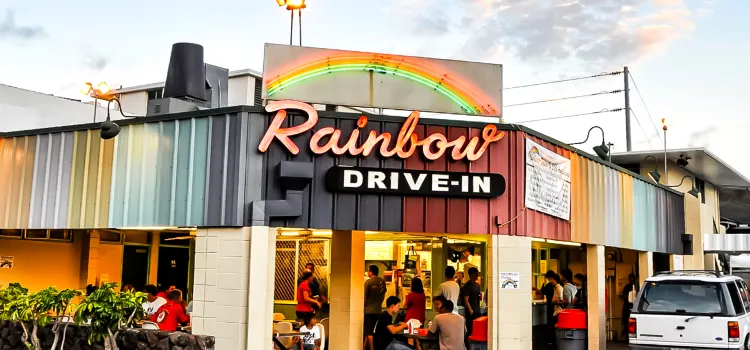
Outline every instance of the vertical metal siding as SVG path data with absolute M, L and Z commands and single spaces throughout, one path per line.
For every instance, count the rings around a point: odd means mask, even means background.
M 588 160 L 578 155 L 573 155 L 571 159 L 571 215 L 571 240 L 577 242 L 589 242 L 589 212 L 590 206 L 589 202 L 588 179 Z
M 605 241 L 607 246 L 614 247 L 621 247 L 621 198 L 619 172 L 616 170 L 609 168 L 605 168 L 605 213 L 606 217 L 605 221 L 606 233 Z
M 24 228 L 28 227 L 33 171 L 34 157 L 36 150 L 37 136 L 26 136 L 24 137 L 3 139 L 0 145 L 0 228 Z
M 674 254 L 683 254 L 682 234 L 685 233 L 685 223 L 684 200 L 684 196 L 673 193 L 666 193 L 667 200 L 666 209 L 667 219 L 669 223 L 667 226 L 668 243 L 667 252 Z
M 634 210 L 633 185 L 633 177 L 624 173 L 619 174 L 620 187 L 619 189 L 621 202 L 620 205 L 621 215 L 620 213 L 621 236 L 620 247 L 630 249 L 634 249 L 634 228 L 633 224 Z
M 648 185 L 640 179 L 633 179 L 634 212 L 633 218 L 634 236 L 633 249 L 645 251 L 648 250 L 648 233 L 649 229 L 648 224 L 648 213 L 650 209 L 648 202 Z
M 650 185 L 646 185 L 647 191 L 647 199 L 646 203 L 647 207 L 647 230 L 646 234 L 647 240 L 647 251 L 656 251 L 657 247 L 657 237 L 658 233 L 657 228 L 657 212 L 658 208 L 656 200 L 656 188 Z
M 589 199 L 589 241 L 584 243 L 601 245 L 605 245 L 605 241 L 606 227 L 605 222 L 606 218 L 605 209 L 605 173 L 604 166 L 594 162 L 587 160 L 589 173 L 588 183 Z
M 666 196 L 665 191 L 658 189 L 654 188 L 656 191 L 656 201 L 655 199 L 656 207 L 656 252 L 666 252 L 667 246 L 667 240 L 668 234 L 667 230 L 666 209 Z

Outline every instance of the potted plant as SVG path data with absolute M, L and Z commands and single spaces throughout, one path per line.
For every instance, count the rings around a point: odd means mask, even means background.
M 138 292 L 116 292 L 117 283 L 107 283 L 85 298 L 78 307 L 76 314 L 76 323 L 80 325 L 91 319 L 91 332 L 89 343 L 103 343 L 107 350 L 117 350 L 116 338 L 120 329 L 130 327 L 134 320 L 142 319 L 144 315 L 143 303 L 146 299 L 146 294 Z
M 23 332 L 22 341 L 28 348 L 32 347 L 29 341 L 29 332 L 25 324 L 32 322 L 31 302 L 28 293 L 28 289 L 23 287 L 18 283 L 10 283 L 7 289 L 0 289 L 0 320 L 10 321 L 21 325 Z

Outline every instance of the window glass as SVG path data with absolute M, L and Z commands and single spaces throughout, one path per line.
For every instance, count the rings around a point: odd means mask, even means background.
M 73 237 L 73 232 L 69 230 L 49 230 L 49 239 L 52 240 L 72 241 Z
M 47 239 L 47 230 L 26 230 L 25 233 L 25 238 L 28 239 Z
M 739 280 L 741 281 L 737 281 L 738 285 L 742 286 L 741 290 L 743 302 L 745 307 L 746 312 L 750 312 L 750 290 L 744 280 Z
M 23 236 L 23 230 L 0 230 L 0 238 L 22 238 Z
M 109 231 L 99 231 L 100 241 L 100 242 L 111 243 L 121 243 L 122 239 L 121 237 L 121 233 Z
M 743 315 L 745 312 L 745 307 L 743 301 L 744 298 L 740 296 L 745 294 L 744 293 L 739 285 L 729 281 L 726 285 L 729 291 L 733 308 L 737 315 Z
M 663 281 L 659 282 L 650 282 L 646 284 L 638 307 L 640 312 L 701 314 L 721 314 L 725 312 L 722 306 L 722 289 L 720 284 L 716 283 L 709 283 L 694 281 Z

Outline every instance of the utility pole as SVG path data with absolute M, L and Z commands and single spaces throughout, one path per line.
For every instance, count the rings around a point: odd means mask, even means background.
M 625 122 L 626 144 L 626 151 L 628 152 L 632 151 L 631 134 L 630 111 L 629 85 L 629 71 L 627 66 L 625 66 L 623 71 L 624 79 L 624 87 L 625 109 Z

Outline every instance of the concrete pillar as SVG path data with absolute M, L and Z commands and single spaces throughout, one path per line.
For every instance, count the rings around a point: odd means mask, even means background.
M 272 343 L 271 336 L 273 304 L 275 242 L 276 230 L 266 227 L 222 228 L 199 229 L 197 233 L 194 270 L 193 333 L 216 336 L 216 349 L 238 349 L 259 348 L 259 344 L 267 344 L 270 349 Z M 248 309 L 250 300 L 255 307 Z M 250 342 L 247 334 L 252 334 Z
M 643 286 L 647 278 L 652 276 L 654 271 L 653 268 L 653 252 L 638 252 L 638 280 L 639 286 Z
M 530 291 L 531 285 L 531 239 L 526 237 L 499 235 L 493 235 L 488 245 L 488 269 L 487 273 L 489 333 L 488 345 L 489 349 L 528 350 L 532 348 L 532 295 Z M 501 289 L 503 280 L 499 276 L 504 272 L 520 273 L 520 280 L 517 289 Z
M 96 230 L 92 230 L 89 234 L 88 247 L 83 248 L 88 250 L 87 257 L 86 265 L 87 269 L 86 280 L 86 285 L 90 284 L 93 285 L 98 285 L 98 266 L 99 254 L 100 236 L 100 232 Z
M 160 232 L 157 231 L 152 233 L 150 249 L 150 260 L 148 276 L 148 280 L 150 284 L 157 285 L 158 275 L 158 270 L 160 238 Z
M 329 345 L 331 349 L 361 349 L 364 341 L 363 336 L 364 310 L 364 278 L 365 266 L 364 262 L 365 246 L 365 234 L 361 231 L 333 231 L 331 243 L 330 285 L 329 298 L 330 308 L 329 319 Z
M 670 270 L 672 271 L 676 271 L 683 270 L 684 268 L 684 257 L 681 255 L 671 255 L 670 258 Z
M 605 298 L 606 279 L 605 268 L 605 246 L 587 245 L 586 250 L 587 280 L 588 312 L 588 349 L 598 349 L 602 350 L 606 349 L 606 321 Z

